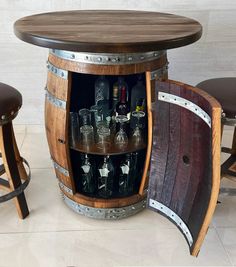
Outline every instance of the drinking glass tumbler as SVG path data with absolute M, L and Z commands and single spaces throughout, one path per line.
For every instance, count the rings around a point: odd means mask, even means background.
M 90 110 L 89 110 L 85 108 L 84 109 L 80 109 L 79 112 L 79 122 L 81 126 L 87 125 L 91 125 L 91 114 Z
M 97 134 L 98 136 L 97 147 L 102 150 L 105 151 L 110 148 L 111 144 L 110 133 L 110 129 L 107 127 L 100 127 L 99 129 L 98 127 Z
M 93 129 L 97 128 L 98 123 L 102 120 L 102 107 L 97 105 L 94 105 L 90 107 L 91 119 L 91 125 L 95 128 Z
M 94 131 L 92 126 L 90 125 L 84 125 L 80 127 L 80 143 L 84 146 L 88 148 L 92 146 L 94 143 Z

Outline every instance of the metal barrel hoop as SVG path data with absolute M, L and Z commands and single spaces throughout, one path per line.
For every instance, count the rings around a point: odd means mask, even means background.
M 2 203 L 12 199 L 16 197 L 22 193 L 23 193 L 26 188 L 28 185 L 31 179 L 31 170 L 29 164 L 25 159 L 21 157 L 22 162 L 28 167 L 28 172 L 27 179 L 18 187 L 15 190 L 8 193 L 4 195 L 0 196 L 0 203 Z M 4 179 L 0 178 L 0 179 L 5 181 Z

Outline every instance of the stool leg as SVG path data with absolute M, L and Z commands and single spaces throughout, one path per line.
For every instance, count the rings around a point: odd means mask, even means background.
M 26 180 L 27 178 L 27 173 L 23 164 L 23 162 L 19 152 L 15 136 L 13 126 L 12 124 L 12 137 L 14 149 L 16 159 L 19 173 L 20 173 L 20 177 L 22 180 Z
M 233 138 L 232 145 L 232 154 L 235 155 L 236 155 L 236 127 L 235 125 Z
M 4 166 L 7 174 L 11 190 L 14 190 L 21 185 L 20 173 L 19 172 L 16 159 L 13 140 L 12 138 L 13 134 L 12 122 L 5 124 L 0 127 L 0 149 L 2 153 L 2 157 Z M 24 193 L 22 193 L 15 198 L 15 202 L 19 217 L 23 220 L 29 213 L 29 212 L 27 204 Z

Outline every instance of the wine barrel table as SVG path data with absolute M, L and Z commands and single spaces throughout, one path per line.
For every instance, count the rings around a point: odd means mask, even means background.
M 177 15 L 153 12 L 131 11 L 86 11 L 80 10 L 39 14 L 22 18 L 15 22 L 14 29 L 16 36 L 23 41 L 39 46 L 50 48 L 47 66 L 48 72 L 45 106 L 45 124 L 48 143 L 56 174 L 65 203 L 76 212 L 93 218 L 108 219 L 120 219 L 134 214 L 147 207 L 165 216 L 179 228 L 187 240 L 192 255 L 197 255 L 210 223 L 216 204 L 219 190 L 220 172 L 220 127 L 221 107 L 216 100 L 203 91 L 180 82 L 168 80 L 168 69 L 167 50 L 191 44 L 199 39 L 202 33 L 202 26 L 195 20 Z M 107 151 L 100 151 L 93 147 L 87 150 L 79 143 L 72 145 L 69 138 L 70 134 L 69 120 L 70 112 L 78 112 L 79 109 L 93 105 L 95 79 L 104 74 L 111 83 L 119 76 L 125 77 L 127 83 L 132 84 L 139 74 L 145 81 L 146 86 L 147 142 L 138 147 L 130 145 L 122 152 L 112 147 Z M 105 199 L 100 197 L 83 194 L 78 188 L 79 172 L 79 158 L 80 152 L 99 157 L 110 155 L 114 160 L 124 154 L 131 153 L 143 156 L 137 165 L 141 170 L 141 177 L 136 178 L 138 185 L 136 191 L 128 196 L 116 196 Z

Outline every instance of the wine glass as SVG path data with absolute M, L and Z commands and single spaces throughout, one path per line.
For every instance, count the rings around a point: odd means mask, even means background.
M 121 148 L 123 148 L 127 147 L 128 143 L 128 137 L 126 133 L 124 128 L 125 124 L 128 120 L 127 116 L 123 115 L 118 115 L 116 118 L 116 120 L 119 124 L 120 122 L 120 130 L 116 133 L 114 141 L 115 145 Z
M 131 140 L 132 143 L 136 146 L 138 146 L 142 144 L 144 140 L 141 128 L 143 126 L 140 123 L 140 118 L 143 118 L 145 116 L 145 112 L 141 111 L 133 111 L 132 114 L 132 116 L 135 120 L 136 121 L 135 128 L 132 135 Z

